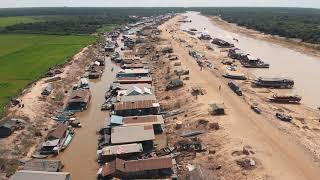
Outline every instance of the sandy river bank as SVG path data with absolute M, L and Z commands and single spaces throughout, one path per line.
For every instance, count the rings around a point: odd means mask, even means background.
M 166 81 L 171 75 L 175 67 L 172 62 L 164 60 L 163 64 L 155 65 L 156 83 L 157 94 L 163 105 L 169 109 L 180 108 L 186 112 L 172 119 L 166 120 L 169 131 L 169 144 L 177 141 L 177 132 L 175 128 L 177 120 L 182 122 L 183 129 L 199 128 L 197 124 L 200 119 L 205 119 L 211 123 L 215 122 L 220 124 L 220 130 L 205 129 L 206 133 L 200 136 L 201 140 L 209 147 L 209 153 L 198 154 L 194 157 L 184 161 L 185 165 L 198 163 L 210 170 L 210 174 L 227 179 L 300 179 L 318 179 L 319 173 L 320 144 L 319 137 L 319 112 L 303 105 L 293 105 L 273 104 L 266 102 L 265 98 L 279 91 L 251 87 L 251 81 L 255 76 L 245 68 L 237 68 L 250 77 L 248 81 L 239 82 L 244 93 L 244 97 L 240 98 L 233 93 L 227 85 L 228 81 L 220 76 L 225 72 L 226 66 L 221 64 L 221 60 L 227 58 L 226 52 L 216 47 L 211 50 L 207 49 L 209 42 L 200 40 L 182 31 L 178 22 L 183 16 L 179 16 L 159 27 L 163 30 L 162 41 L 158 43 L 163 46 L 171 45 L 181 64 L 181 68 L 189 70 L 189 76 L 190 80 L 186 80 L 184 88 L 174 91 L 164 91 L 163 87 Z M 193 58 L 188 54 L 190 47 L 199 52 L 204 53 L 208 61 L 213 64 L 214 68 L 201 69 Z M 223 103 L 226 107 L 227 116 L 209 116 L 210 103 Z M 254 170 L 241 169 L 236 163 L 243 158 L 250 158 L 255 160 L 258 167 Z M 292 123 L 281 122 L 274 117 L 276 111 L 288 113 L 295 118 Z M 201 96 L 191 96 L 191 90 L 194 86 L 201 87 L 206 93 Z M 254 113 L 250 108 L 251 103 L 257 103 L 264 112 L 260 115 Z M 253 149 L 254 153 L 247 155 L 240 153 L 243 148 L 248 146 Z M 171 73 L 163 74 L 164 69 Z

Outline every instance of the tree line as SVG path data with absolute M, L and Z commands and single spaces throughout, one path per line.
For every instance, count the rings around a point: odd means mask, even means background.
M 304 42 L 313 43 L 320 43 L 320 9 L 302 8 L 242 8 L 236 7 L 238 8 L 197 8 L 195 9 L 206 15 L 211 15 L 220 16 L 224 20 L 228 22 L 235 23 L 241 26 L 256 30 L 273 35 L 277 35 L 288 38 L 295 38 L 300 39 Z

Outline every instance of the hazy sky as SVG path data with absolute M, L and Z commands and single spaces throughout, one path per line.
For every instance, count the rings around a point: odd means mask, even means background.
M 63 6 L 86 7 L 141 7 L 152 7 L 159 6 L 163 7 L 174 6 L 186 7 L 191 6 L 270 6 L 293 7 L 307 7 L 320 8 L 320 0 L 0 0 L 0 8 L 15 7 L 50 7 Z

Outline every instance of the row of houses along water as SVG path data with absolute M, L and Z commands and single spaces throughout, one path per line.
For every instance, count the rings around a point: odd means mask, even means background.
M 100 167 L 97 173 L 99 179 L 110 179 L 115 177 L 123 179 L 142 178 L 175 178 L 175 159 L 171 156 L 164 153 L 167 148 L 167 142 L 164 124 L 164 119 L 161 113 L 161 108 L 154 91 L 152 76 L 150 72 L 148 55 L 153 49 L 146 44 L 144 32 L 145 29 L 152 29 L 153 35 L 160 35 L 156 27 L 167 19 L 171 17 L 171 15 L 146 18 L 141 22 L 123 27 L 118 33 L 112 33 L 107 37 L 106 52 L 113 62 L 118 64 L 122 69 L 116 73 L 115 81 L 105 95 L 106 101 L 101 110 L 107 110 L 110 115 L 106 121 L 105 127 L 99 131 L 100 136 L 97 154 Z M 110 49 L 108 44 L 115 44 L 118 38 L 122 39 L 118 45 L 120 50 Z

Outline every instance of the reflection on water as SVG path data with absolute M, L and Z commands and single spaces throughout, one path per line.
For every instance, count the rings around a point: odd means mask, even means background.
M 200 31 L 206 31 L 213 37 L 217 37 L 226 40 L 235 44 L 235 46 L 254 56 L 261 58 L 264 61 L 270 64 L 270 69 L 258 69 L 250 70 L 257 76 L 280 77 L 278 76 L 292 78 L 295 82 L 295 87 L 292 93 L 300 94 L 303 98 L 303 103 L 309 106 L 316 107 L 320 106 L 320 97 L 318 94 L 320 91 L 320 83 L 318 83 L 317 78 L 320 77 L 320 58 L 309 56 L 278 45 L 270 42 L 255 39 L 239 34 L 229 32 L 221 28 L 213 22 L 212 22 L 206 17 L 194 12 L 189 12 L 183 15 L 187 16 L 193 21 L 190 23 L 185 23 L 182 25 L 182 29 L 196 28 Z M 234 42 L 233 38 L 239 39 L 239 42 Z

